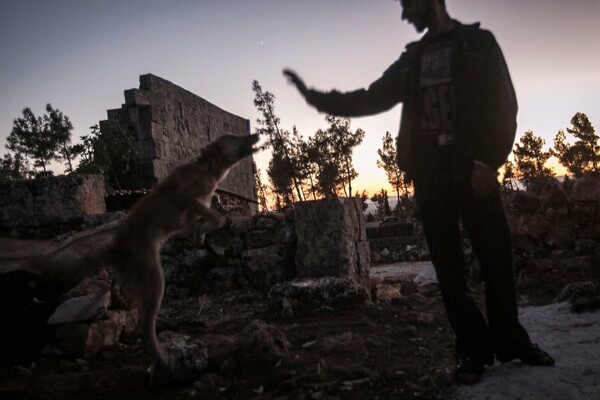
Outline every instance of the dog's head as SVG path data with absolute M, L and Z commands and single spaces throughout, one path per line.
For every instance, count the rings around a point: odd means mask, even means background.
M 220 164 L 224 168 L 230 168 L 244 158 L 258 150 L 259 149 L 252 146 L 259 141 L 259 134 L 252 134 L 246 136 L 224 135 L 218 138 L 206 146 L 202 151 L 201 159 L 210 159 L 211 162 Z

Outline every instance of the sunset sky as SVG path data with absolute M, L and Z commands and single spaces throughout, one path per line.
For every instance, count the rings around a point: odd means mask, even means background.
M 24 107 L 31 107 L 35 114 L 43 114 L 45 103 L 50 103 L 69 116 L 74 126 L 73 138 L 89 133 L 89 127 L 106 117 L 106 110 L 119 107 L 124 101 L 123 90 L 139 86 L 139 75 L 151 73 L 167 79 L 230 112 L 251 120 L 253 130 L 258 114 L 252 102 L 251 82 L 255 79 L 276 95 L 276 111 L 285 130 L 295 125 L 305 137 L 326 126 L 324 116 L 307 106 L 292 86 L 288 85 L 280 71 L 287 66 L 296 70 L 310 86 L 322 89 L 350 90 L 366 86 L 378 77 L 400 54 L 406 43 L 420 38 L 413 28 L 402 20 L 399 2 L 389 0 L 0 0 L 0 144 L 4 145 L 13 123 Z M 585 112 L 598 131 L 600 123 L 600 0 L 446 0 L 450 15 L 464 23 L 479 22 L 494 33 L 505 54 L 517 93 L 520 107 L 517 136 L 530 129 L 550 143 L 559 129 L 565 129 L 576 112 Z M 401 108 L 397 107 L 379 116 L 352 119 L 352 129 L 361 128 L 367 132 L 364 142 L 355 152 L 355 164 L 360 176 L 352 185 L 355 189 L 373 192 L 387 185 L 384 172 L 376 167 L 377 150 L 386 131 L 396 134 Z M 266 152 L 256 157 L 259 168 L 265 170 L 270 155 Z

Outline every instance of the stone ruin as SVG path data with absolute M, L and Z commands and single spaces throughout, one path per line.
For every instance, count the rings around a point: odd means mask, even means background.
M 134 136 L 136 150 L 141 162 L 141 187 L 149 188 L 165 176 L 177 165 L 190 161 L 198 156 L 202 147 L 213 140 L 225 134 L 241 136 L 250 134 L 250 124 L 249 120 L 225 111 L 202 98 L 164 79 L 151 74 L 141 75 L 139 89 L 129 89 L 124 92 L 125 102 L 120 108 L 107 111 L 108 120 L 100 122 L 100 130 L 106 129 L 109 120 L 116 121 Z M 254 176 L 254 166 L 251 158 L 246 158 L 233 168 L 220 186 L 222 192 L 248 200 L 251 204 L 255 204 L 257 197 Z

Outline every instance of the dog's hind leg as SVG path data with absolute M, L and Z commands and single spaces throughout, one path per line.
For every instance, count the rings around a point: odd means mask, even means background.
M 147 268 L 144 272 L 144 277 L 140 280 L 143 282 L 141 303 L 140 312 L 140 327 L 143 340 L 152 353 L 153 359 L 153 371 L 157 369 L 169 371 L 171 367 L 169 363 L 167 353 L 158 340 L 156 332 L 156 322 L 163 298 L 165 283 L 159 253 L 152 254 L 152 259 L 147 261 Z

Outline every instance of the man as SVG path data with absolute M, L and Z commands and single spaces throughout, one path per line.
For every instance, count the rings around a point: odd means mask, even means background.
M 347 117 L 370 115 L 387 110 L 399 103 L 403 103 L 402 119 L 397 140 L 398 164 L 413 181 L 416 199 L 430 253 L 438 278 L 447 315 L 456 335 L 456 359 L 455 380 L 460 383 L 475 383 L 479 381 L 486 365 L 518 359 L 529 365 L 554 365 L 554 360 L 530 340 L 526 330 L 519 324 L 511 256 L 511 239 L 502 204 L 497 179 L 497 169 L 505 162 L 514 141 L 517 109 L 515 94 L 503 56 L 492 34 L 479 28 L 479 24 L 465 25 L 449 17 L 444 0 L 400 0 L 403 19 L 414 25 L 418 32 L 428 31 L 419 41 L 409 44 L 399 59 L 366 89 L 345 93 L 334 91 L 325 93 L 307 88 L 298 75 L 288 69 L 283 72 L 311 105 L 328 114 Z M 464 276 L 464 257 L 461 245 L 461 223 L 469 236 L 480 264 L 486 287 L 486 321 L 470 295 Z

